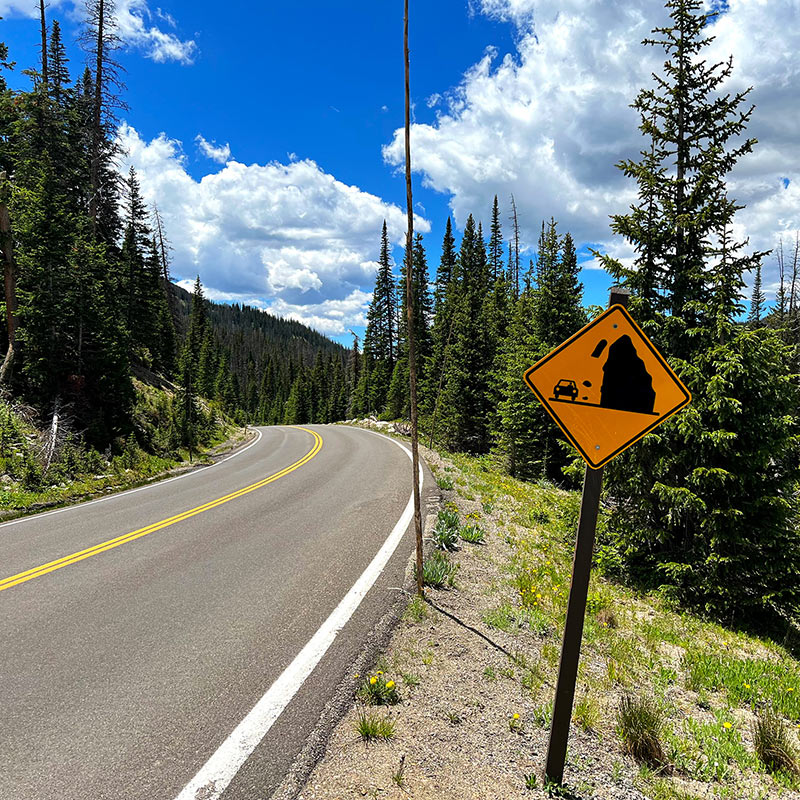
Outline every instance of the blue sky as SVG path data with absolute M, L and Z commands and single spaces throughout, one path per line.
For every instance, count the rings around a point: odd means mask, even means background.
M 387 217 L 393 242 L 403 240 L 405 195 L 397 130 L 403 124 L 402 0 L 286 3 L 118 1 L 128 106 L 119 137 L 129 152 L 121 167 L 137 166 L 146 196 L 159 203 L 175 247 L 173 273 L 188 283 L 198 271 L 213 298 L 250 302 L 302 320 L 344 341 L 349 327 L 359 329 L 372 280 L 382 218 Z M 608 215 L 625 209 L 632 191 L 612 164 L 639 149 L 636 120 L 628 105 L 658 60 L 638 44 L 649 28 L 664 21 L 652 0 L 586 5 L 578 0 L 439 0 L 412 3 L 411 41 L 415 202 L 433 273 L 446 217 L 452 213 L 460 230 L 469 211 L 487 220 L 492 196 L 497 193 L 507 219 L 509 194 L 515 194 L 529 256 L 542 220 L 552 215 L 584 245 L 591 243 L 624 259 L 632 254 L 608 232 Z M 793 171 L 799 152 L 785 125 L 796 113 L 797 43 L 789 39 L 770 57 L 759 43 L 797 21 L 794 0 L 776 0 L 773 20 L 758 14 L 758 0 L 732 0 L 717 25 L 719 52 L 735 52 L 744 80 L 766 86 L 779 75 L 782 83 L 757 97 L 768 112 L 757 127 L 762 150 L 734 186 L 749 203 L 744 232 L 760 247 L 799 228 Z M 38 31 L 31 0 L 0 0 L 0 34 L 19 66 L 11 84 L 26 84 L 18 70 L 36 61 Z M 64 25 L 75 73 L 84 56 L 71 43 L 78 28 L 73 0 L 54 0 L 47 11 Z M 584 251 L 588 267 L 582 271 L 587 303 L 603 303 L 609 280 Z

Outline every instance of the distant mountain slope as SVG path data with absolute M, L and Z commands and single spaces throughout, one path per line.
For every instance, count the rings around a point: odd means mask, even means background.
M 278 317 L 266 311 L 246 305 L 217 303 L 207 300 L 210 320 L 221 346 L 229 351 L 231 356 L 231 366 L 241 382 L 246 376 L 248 362 L 250 358 L 258 365 L 263 365 L 269 356 L 276 357 L 279 362 L 287 361 L 312 366 L 318 352 L 345 358 L 346 348 L 299 322 Z M 169 287 L 171 303 L 177 329 L 182 340 L 188 327 L 192 294 L 181 287 L 171 283 Z

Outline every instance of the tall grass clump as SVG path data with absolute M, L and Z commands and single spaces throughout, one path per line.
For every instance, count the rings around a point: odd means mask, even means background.
M 617 733 L 623 744 L 623 749 L 638 761 L 652 768 L 662 768 L 666 766 L 666 759 L 662 742 L 662 737 L 665 725 L 664 712 L 658 702 L 652 697 L 638 697 L 631 695 L 624 695 L 621 700 L 617 715 Z
M 770 773 L 787 773 L 794 777 L 800 777 L 800 767 L 797 750 L 790 740 L 788 730 L 779 714 L 773 709 L 769 707 L 758 714 L 753 724 L 753 736 L 754 748 L 757 756 Z

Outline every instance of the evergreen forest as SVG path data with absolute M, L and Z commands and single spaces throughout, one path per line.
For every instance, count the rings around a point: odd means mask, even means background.
M 41 62 L 27 70 L 32 88 L 23 92 L 7 89 L 2 72 L 17 68 L 0 44 L 0 232 L 5 274 L 3 361 L 0 382 L 7 397 L 34 407 L 43 419 L 61 407 L 88 448 L 124 447 L 132 435 L 144 451 L 194 449 L 209 441 L 223 416 L 241 425 L 323 423 L 373 415 L 386 420 L 406 419 L 410 412 L 405 264 L 412 263 L 412 313 L 423 443 L 491 458 L 517 478 L 577 487 L 581 469 L 571 448 L 522 380 L 522 373 L 601 311 L 584 303 L 576 241 L 554 218 L 543 221 L 535 247 L 523 246 L 515 198 L 499 198 L 468 216 L 459 234 L 449 218 L 441 247 L 416 234 L 411 255 L 395 263 L 386 225 L 375 234 L 378 265 L 365 333 L 347 349 L 304 327 L 254 308 L 208 303 L 199 277 L 192 295 L 171 284 L 169 236 L 156 208 L 146 208 L 134 170 L 122 177 L 117 170 L 116 119 L 123 105 L 110 0 L 89 1 L 83 41 L 91 66 L 78 73 L 68 65 L 57 20 L 48 25 L 41 0 Z M 738 203 L 728 192 L 729 172 L 758 145 L 746 132 L 754 110 L 747 91 L 729 94 L 722 87 L 735 65 L 706 60 L 708 13 L 700 0 L 668 0 L 670 22 L 643 45 L 663 52 L 663 70 L 631 100 L 640 120 L 642 151 L 617 165 L 638 192 L 635 204 L 611 217 L 611 229 L 636 251 L 632 264 L 594 253 L 615 283 L 631 290 L 631 312 L 693 394 L 691 405 L 612 462 L 606 472 L 604 506 L 607 512 L 596 556 L 601 570 L 732 621 L 763 615 L 796 617 L 800 606 L 798 347 L 800 343 L 800 244 L 784 242 L 772 252 L 755 252 L 733 235 Z M 136 425 L 134 378 L 165 381 L 176 389 L 151 426 Z M 768 306 L 761 280 L 764 263 L 777 265 L 781 285 L 774 303 Z M 747 275 L 755 276 L 752 295 L 744 297 Z

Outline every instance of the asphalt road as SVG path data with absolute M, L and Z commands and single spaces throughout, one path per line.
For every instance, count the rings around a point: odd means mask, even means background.
M 410 460 L 397 444 L 366 431 L 339 426 L 262 427 L 259 441 L 229 460 L 182 477 L 93 503 L 0 525 L 0 799 L 5 800 L 174 800 L 288 667 L 355 584 L 402 516 L 410 497 Z M 383 612 L 414 545 L 410 528 L 363 602 L 221 796 L 226 800 L 268 797 L 285 774 L 367 634 Z M 201 791 L 192 797 L 218 797 Z M 434 484 L 426 472 L 426 490 Z

